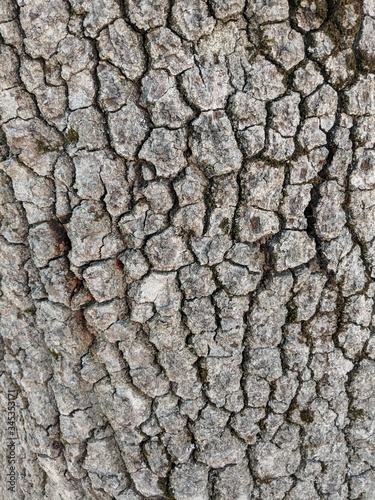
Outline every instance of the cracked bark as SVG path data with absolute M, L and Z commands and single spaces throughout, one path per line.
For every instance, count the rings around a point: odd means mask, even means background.
M 1 312 L 0 367 L 2 423 L 0 430 L 2 453 L 0 498 L 79 500 L 84 499 L 264 500 L 269 499 L 372 499 L 374 494 L 375 343 L 374 339 L 375 191 L 375 9 L 373 0 L 188 0 L 2 0 L 0 7 L 0 190 Z M 16 389 L 16 493 L 7 492 L 8 390 Z

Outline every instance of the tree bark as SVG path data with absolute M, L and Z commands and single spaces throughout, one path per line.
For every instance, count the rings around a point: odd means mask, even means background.
M 0 7 L 0 185 L 1 199 L 0 226 L 1 328 L 0 347 L 1 415 L 1 498 L 74 500 L 83 499 L 265 500 L 270 499 L 374 499 L 375 410 L 374 273 L 375 258 L 375 8 L 373 0 L 126 0 L 2 0 Z

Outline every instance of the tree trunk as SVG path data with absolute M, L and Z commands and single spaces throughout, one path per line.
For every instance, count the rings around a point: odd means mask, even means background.
M 1 276 L 1 495 L 2 499 L 116 499 L 235 500 L 258 499 L 374 499 L 375 342 L 373 334 L 375 243 L 375 8 L 373 0 L 123 0 L 0 0 Z

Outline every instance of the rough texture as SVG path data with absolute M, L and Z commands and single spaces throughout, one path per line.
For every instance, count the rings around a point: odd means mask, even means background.
M 375 0 L 0 0 L 0 410 L 0 499 L 61 500 L 319 500 L 373 500 L 375 489 L 375 370 L 374 309 L 375 287 Z M 13 415 L 18 436 L 15 451 L 15 492 L 10 491 L 10 435 Z

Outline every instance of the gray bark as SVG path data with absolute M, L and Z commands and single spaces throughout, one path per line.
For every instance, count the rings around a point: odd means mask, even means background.
M 1 0 L 0 5 L 0 194 L 0 278 L 1 499 L 166 499 L 183 500 L 310 499 L 374 499 L 375 413 L 374 271 L 375 261 L 375 0 L 115 0 Z M 15 492 L 8 490 L 12 461 L 15 465 Z M 17 438 L 13 457 L 11 447 L 14 415 Z

